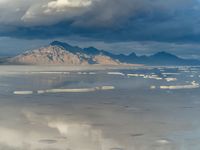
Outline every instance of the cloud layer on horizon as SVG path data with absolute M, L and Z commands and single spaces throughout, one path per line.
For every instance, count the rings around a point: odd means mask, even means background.
M 199 17 L 200 13 L 200 4 L 198 0 L 170 0 L 166 1 L 154 0 L 33 0 L 0 0 L 0 36 L 5 36 L 26 39 L 39 39 L 56 38 L 72 36 L 78 36 L 106 42 L 137 41 L 176 42 L 200 42 L 200 32 L 199 25 L 200 21 Z

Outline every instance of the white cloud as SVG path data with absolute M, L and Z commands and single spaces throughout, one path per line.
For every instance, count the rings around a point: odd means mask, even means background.
M 77 36 L 89 38 L 96 40 L 102 40 L 107 42 L 114 41 L 153 41 L 172 42 L 170 41 L 178 42 L 184 40 L 184 42 L 199 41 L 199 37 L 200 31 L 198 27 L 199 25 L 199 21 L 198 17 L 200 13 L 197 8 L 200 4 L 195 0 L 187 1 L 189 0 L 170 0 L 166 1 L 154 0 L 13 0 L 0 0 L 0 32 L 1 36 L 7 36 L 21 38 L 33 38 L 37 39 L 46 38 L 59 38 L 72 36 Z
M 83 15 L 89 8 L 95 0 L 55 0 L 53 1 L 47 0 L 42 2 L 36 3 L 30 6 L 26 11 L 22 17 L 21 15 L 21 21 L 25 24 L 30 26 L 39 25 L 49 25 L 57 23 L 60 21 L 67 20 L 71 19 L 77 16 Z
M 181 8 L 185 8 L 185 6 L 189 7 L 195 0 L 191 2 L 186 2 L 186 0 L 176 0 L 174 3 L 174 0 L 170 0 L 166 2 L 161 2 L 157 0 L 153 1 L 145 0 L 118 0 L 120 1 L 112 0 L 61 0 L 14 0 L 16 1 L 10 0 L 0 0 L 0 23 L 7 23 L 13 25 L 26 25 L 30 26 L 39 25 L 49 25 L 57 23 L 60 21 L 65 21 L 69 19 L 74 19 L 75 23 L 76 24 L 80 25 L 84 24 L 88 25 L 101 25 L 105 26 L 107 24 L 111 23 L 115 23 L 121 20 L 126 19 L 130 16 L 132 16 L 139 11 L 149 11 L 150 14 L 155 10 L 161 9 L 167 12 L 171 12 L 171 10 L 177 10 L 177 6 L 180 5 L 179 1 L 184 1 L 181 4 Z M 76 16 L 82 16 L 76 20 Z M 84 13 L 89 12 L 86 14 Z
M 57 1 L 52 1 L 47 4 L 48 6 L 48 8 L 59 8 L 74 7 L 84 7 L 88 6 L 92 4 L 92 0 L 55 0 Z

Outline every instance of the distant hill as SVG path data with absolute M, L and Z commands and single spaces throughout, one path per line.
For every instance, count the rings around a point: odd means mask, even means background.
M 66 43 L 57 41 L 51 42 L 48 46 L 33 50 L 28 51 L 20 55 L 8 59 L 7 63 L 13 64 L 42 65 L 87 65 L 92 64 L 109 65 L 132 64 L 155 65 L 200 65 L 200 61 L 199 60 L 191 59 L 184 59 L 169 53 L 165 52 L 159 52 L 153 55 L 147 56 L 145 55 L 141 56 L 137 56 L 134 52 L 129 55 L 119 54 L 115 54 L 108 52 L 104 50 L 100 50 L 94 47 L 82 48 L 81 48 L 77 46 L 72 46 Z
M 7 61 L 11 58 L 7 56 L 0 56 L 0 64 L 6 64 L 4 63 L 9 62 Z
M 131 63 L 135 63 L 147 65 L 179 65 L 200 65 L 200 61 L 199 60 L 191 59 L 184 59 L 177 56 L 163 51 L 164 52 L 159 52 L 153 55 L 148 56 L 142 55 L 144 56 L 138 56 L 134 53 L 133 53 L 129 55 L 119 55 L 117 56 L 120 61 L 122 62 Z

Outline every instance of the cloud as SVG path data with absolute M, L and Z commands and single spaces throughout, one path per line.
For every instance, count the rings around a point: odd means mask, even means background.
M 31 26 L 40 25 L 46 25 L 46 26 L 50 25 L 55 24 L 61 21 L 66 21 L 83 14 L 89 7 L 91 5 L 92 5 L 93 0 L 60 0 L 52 1 L 53 0 L 49 1 L 42 2 L 38 4 L 34 4 L 28 8 L 26 12 L 21 18 L 21 20 L 24 24 L 25 25 Z
M 187 1 L 189 0 L 170 0 L 166 1 L 154 0 L 81 0 L 17 0 L 14 1 L 10 0 L 0 0 L 0 36 L 6 36 L 29 39 L 29 38 L 40 39 L 44 39 L 73 36 L 78 36 L 108 42 L 131 41 L 149 41 L 172 42 L 199 42 L 200 36 L 199 24 L 200 6 L 199 1 L 195 0 Z
M 48 8 L 59 9 L 61 8 L 62 9 L 66 7 L 73 7 L 71 8 L 78 7 L 85 7 L 91 5 L 92 1 L 90 0 L 55 0 L 57 1 L 52 1 L 47 4 Z

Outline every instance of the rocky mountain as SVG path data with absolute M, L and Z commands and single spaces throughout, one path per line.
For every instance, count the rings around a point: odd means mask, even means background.
M 77 46 L 72 46 L 66 43 L 55 41 L 53 42 L 49 44 L 51 45 L 34 50 L 28 51 L 22 54 L 15 57 L 9 59 L 8 62 L 12 64 L 16 64 L 39 65 L 86 65 L 93 64 L 108 65 L 131 64 L 155 65 L 200 65 L 200 61 L 198 60 L 190 59 L 186 59 L 180 58 L 172 54 L 165 52 L 159 52 L 153 55 L 147 56 L 145 55 L 141 56 L 137 56 L 134 52 L 128 55 L 120 54 L 115 54 L 102 50 L 97 49 L 94 47 L 85 48 L 81 48 Z
M 111 57 L 104 55 L 100 53 L 96 55 L 90 55 L 85 52 L 85 51 L 78 47 L 74 47 L 62 42 L 54 41 L 56 42 L 52 42 L 49 46 L 29 51 L 15 57 L 9 59 L 9 63 L 14 64 L 36 65 L 87 65 L 92 64 L 111 65 L 117 65 L 121 63 L 117 60 L 111 58 Z

